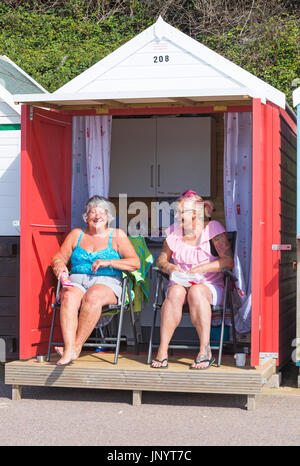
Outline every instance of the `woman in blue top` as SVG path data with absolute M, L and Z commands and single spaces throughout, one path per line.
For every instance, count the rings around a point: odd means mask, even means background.
M 59 279 L 63 273 L 70 274 L 66 266 L 71 260 L 70 285 L 62 288 L 61 299 L 60 321 L 64 343 L 64 347 L 54 347 L 61 357 L 56 365 L 64 365 L 68 364 L 79 356 L 82 346 L 93 330 L 100 317 L 103 305 L 116 304 L 120 301 L 122 286 L 121 281 L 122 271 L 134 271 L 140 267 L 140 261 L 129 239 L 122 230 L 109 228 L 108 224 L 112 219 L 110 204 L 105 198 L 98 196 L 93 196 L 86 204 L 83 218 L 87 225 L 84 229 L 75 228 L 69 233 L 58 251 L 53 258 L 51 264 L 55 275 Z

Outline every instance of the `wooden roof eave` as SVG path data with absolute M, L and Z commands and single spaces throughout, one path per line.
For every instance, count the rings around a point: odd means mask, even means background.
M 28 95 L 20 95 L 14 96 L 16 102 L 34 106 L 59 110 L 85 110 L 89 109 L 93 110 L 98 109 L 100 113 L 106 113 L 110 109 L 121 109 L 167 107 L 198 107 L 210 105 L 249 105 L 252 101 L 251 95 L 225 95 L 203 96 L 178 96 L 152 97 L 153 96 L 137 97 L 126 96 L 117 99 L 107 98 L 89 98 L 91 99 L 84 98 L 78 99 L 78 95 L 72 98 L 66 99 L 62 97 L 59 99 L 57 95 L 52 94 L 39 100 L 36 95 L 32 98 Z

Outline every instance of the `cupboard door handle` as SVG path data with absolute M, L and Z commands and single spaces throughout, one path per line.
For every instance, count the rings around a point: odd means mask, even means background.
M 155 166 L 151 165 L 151 175 L 150 176 L 151 180 L 150 184 L 151 182 L 151 188 L 153 188 L 153 167 Z
M 160 187 L 160 164 L 158 164 L 158 187 Z

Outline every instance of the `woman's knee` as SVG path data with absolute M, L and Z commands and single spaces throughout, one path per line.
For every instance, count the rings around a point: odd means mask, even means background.
M 202 286 L 197 288 L 193 287 L 190 288 L 187 299 L 188 300 L 190 316 L 192 324 L 196 326 L 202 322 L 204 315 L 207 315 L 207 312 L 211 312 L 210 303 L 210 297 L 206 290 Z
M 61 292 L 61 305 L 66 306 L 73 306 L 73 308 L 76 303 L 80 304 L 83 294 L 78 288 L 73 288 L 69 287 L 71 288 L 63 288 Z
M 83 298 L 82 303 L 84 305 L 92 306 L 99 305 L 101 306 L 103 299 L 101 292 L 91 289 L 85 293 L 85 294 Z
M 172 287 L 169 291 L 167 296 L 163 304 L 161 311 L 162 315 L 166 318 L 168 317 L 172 319 L 173 325 L 178 326 L 181 320 L 182 316 L 182 308 L 185 301 L 186 296 L 186 292 L 183 287 L 178 287 L 178 289 Z
M 197 285 L 191 287 L 188 292 L 187 300 L 190 307 L 199 307 L 210 305 L 212 301 L 212 298 L 211 293 L 209 289 L 203 285 Z
M 186 292 L 185 288 L 179 285 L 172 285 L 168 291 L 167 298 L 165 298 L 173 304 L 182 306 L 184 304 L 186 297 Z
M 116 302 L 116 298 L 112 290 L 106 289 L 108 287 L 102 287 L 99 286 L 95 287 L 91 287 L 85 294 L 83 298 L 83 304 L 94 307 L 94 306 L 101 307 L 108 304 L 115 304 Z

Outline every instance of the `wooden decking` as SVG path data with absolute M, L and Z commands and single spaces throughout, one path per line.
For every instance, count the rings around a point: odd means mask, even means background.
M 252 368 L 247 365 L 242 368 L 236 367 L 233 357 L 223 356 L 223 366 L 219 367 L 214 364 L 210 369 L 202 371 L 189 371 L 189 366 L 192 362 L 192 356 L 170 356 L 168 369 L 154 369 L 146 364 L 146 355 L 121 354 L 117 365 L 113 364 L 113 353 L 89 353 L 82 355 L 70 365 L 63 367 L 55 365 L 58 358 L 53 355 L 50 362 L 38 362 L 35 358 L 25 361 L 13 361 L 5 365 L 5 383 L 12 386 L 12 399 L 20 399 L 22 385 L 37 386 L 46 386 L 129 390 L 133 392 L 133 404 L 140 404 L 142 391 L 181 392 L 242 394 L 248 396 L 248 409 L 254 409 L 255 395 L 261 393 L 262 387 L 266 381 L 275 371 L 274 361 L 265 359 L 258 368 Z

